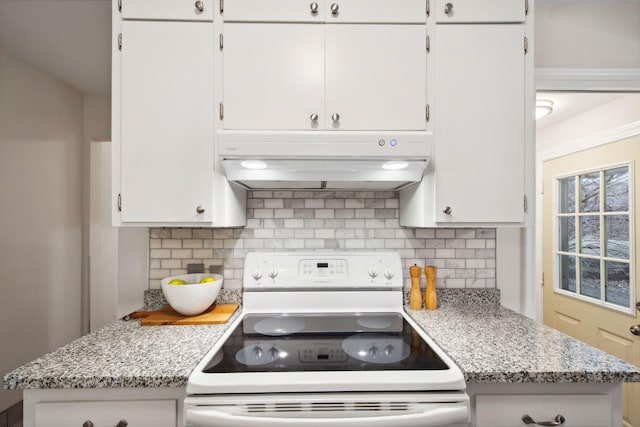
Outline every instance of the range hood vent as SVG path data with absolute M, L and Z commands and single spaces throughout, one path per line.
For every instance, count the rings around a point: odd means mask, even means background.
M 237 183 L 249 189 L 299 189 L 322 190 L 399 190 L 407 186 L 421 181 L 425 170 L 431 159 L 432 133 L 424 131 L 399 132 L 383 131 L 246 131 L 218 130 L 217 135 L 218 157 L 228 180 Z
M 221 162 L 228 180 L 236 182 L 250 189 L 291 189 L 332 190 L 391 190 L 396 191 L 421 180 L 425 169 L 429 163 L 425 160 L 394 160 L 390 161 L 380 160 L 289 159 L 249 160 L 227 159 Z M 252 169 L 252 167 L 261 167 L 261 169 Z

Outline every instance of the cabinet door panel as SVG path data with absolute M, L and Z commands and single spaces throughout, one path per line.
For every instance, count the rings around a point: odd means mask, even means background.
M 525 19 L 525 0 L 494 0 L 481 2 L 477 0 L 436 0 L 435 5 L 435 15 L 437 23 L 486 23 L 509 22 L 523 22 Z M 449 10 L 448 14 L 445 10 Z
M 524 67 L 525 63 L 523 47 L 524 29 L 522 25 L 439 25 L 436 31 L 435 52 L 435 99 L 432 114 L 434 121 L 434 148 L 436 222 L 522 222 L 524 218 L 523 204 L 524 190 L 524 148 L 525 144 L 524 115 Z M 443 214 L 446 207 L 451 207 L 451 215 Z
M 195 222 L 212 220 L 213 158 L 213 127 L 214 109 L 213 76 L 213 26 L 209 23 L 146 21 L 123 21 L 122 26 L 123 41 L 122 56 L 122 85 L 121 176 L 122 210 L 121 218 L 123 222 Z M 198 205 L 206 209 L 202 215 L 195 212 Z
M 115 426 L 119 421 L 124 420 L 131 426 L 177 427 L 177 404 L 175 400 L 162 400 L 158 401 L 114 401 L 92 402 L 52 402 L 36 403 L 35 408 L 35 427 L 57 427 L 80 426 L 87 421 L 91 421 L 96 427 L 107 426 Z
M 223 18 L 225 22 L 323 22 L 325 13 L 325 0 L 309 0 L 308 2 L 297 0 L 233 0 L 225 2 Z M 311 3 L 316 3 L 317 7 L 315 13 Z
M 201 0 L 202 6 L 202 11 L 196 6 L 196 0 L 122 0 L 122 19 L 176 20 L 207 21 L 213 21 L 213 8 L 214 4 L 213 0 Z
M 324 72 L 324 26 L 311 24 L 249 24 L 233 23 L 225 24 L 224 39 L 224 129 L 234 129 L 309 130 L 315 128 L 323 120 Z M 316 113 L 320 119 L 314 121 L 309 118 Z
M 425 114 L 426 102 L 426 27 L 422 25 L 345 25 L 326 26 L 326 103 L 325 124 L 327 128 L 346 130 L 424 130 L 426 126 Z M 340 117 L 338 125 L 332 121 L 331 116 L 337 113 Z

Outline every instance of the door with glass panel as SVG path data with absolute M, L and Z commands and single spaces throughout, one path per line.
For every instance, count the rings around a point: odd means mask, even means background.
M 627 139 L 547 161 L 543 165 L 544 301 L 544 323 L 633 364 L 640 365 L 640 320 L 639 309 L 636 305 L 640 299 L 638 280 L 640 273 L 636 252 L 636 243 L 640 237 L 640 135 Z M 640 427 L 640 384 L 624 384 L 624 410 L 625 426 Z

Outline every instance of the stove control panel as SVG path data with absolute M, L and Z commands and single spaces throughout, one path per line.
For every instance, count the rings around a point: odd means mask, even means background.
M 341 346 L 321 345 L 314 345 L 310 346 L 303 346 L 299 348 L 299 359 L 301 363 L 344 362 L 348 361 L 348 356 Z
M 402 264 L 399 255 L 394 252 L 249 252 L 245 259 L 243 281 L 244 290 L 262 290 L 282 288 L 299 290 L 325 288 L 351 289 L 366 288 L 382 288 L 386 289 L 401 288 L 403 284 Z

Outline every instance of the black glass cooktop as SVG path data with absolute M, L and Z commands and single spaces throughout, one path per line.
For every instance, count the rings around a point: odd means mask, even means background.
M 357 313 L 353 314 L 295 314 L 291 315 L 249 314 L 238 325 L 221 348 L 202 370 L 207 373 L 242 372 L 348 371 L 389 370 L 444 370 L 449 369 L 445 363 L 399 313 Z

